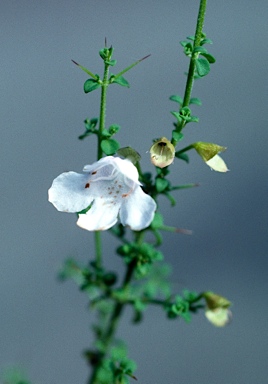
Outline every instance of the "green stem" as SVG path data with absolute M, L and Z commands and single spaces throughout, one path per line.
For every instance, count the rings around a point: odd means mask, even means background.
M 198 52 L 192 54 L 189 65 L 187 80 L 185 90 L 182 107 L 189 106 L 193 86 L 194 82 L 194 76 L 195 72 L 196 60 L 199 56 Z M 195 47 L 200 46 L 201 39 L 205 16 L 207 0 L 200 0 L 200 3 L 198 16 L 193 47 L 193 52 Z M 177 124 L 176 131 L 181 132 L 184 127 L 187 121 L 183 120 Z M 178 141 L 173 138 L 171 142 L 175 147 Z
M 108 84 L 109 70 L 109 66 L 108 64 L 104 64 L 104 71 L 102 88 L 101 93 L 100 114 L 99 118 L 98 141 L 98 151 L 97 156 L 98 160 L 102 158 L 103 152 L 101 147 L 102 133 L 105 127 L 106 110 L 107 90 L 109 83 Z M 102 248 L 101 235 L 100 231 L 96 231 L 95 234 L 95 243 L 96 259 L 96 263 L 98 267 L 101 267 L 102 261 Z
M 191 94 L 193 86 L 194 80 L 194 75 L 196 62 L 196 58 L 197 58 L 199 54 L 197 53 L 193 53 L 190 61 L 188 74 L 183 103 L 182 107 L 188 106 L 190 102 Z M 200 44 L 202 36 L 202 32 L 204 23 L 206 8 L 206 4 L 207 0 L 201 0 L 199 10 L 196 29 L 194 42 L 193 49 L 198 46 L 200 46 Z
M 176 156 L 188 151 L 194 148 L 194 147 L 192 144 L 178 151 L 176 151 Z
M 98 384 L 96 380 L 99 371 L 108 352 L 110 346 L 113 339 L 123 310 L 127 303 L 123 302 L 116 302 L 110 320 L 109 325 L 106 332 L 102 337 L 104 346 L 105 344 L 105 352 L 100 358 L 98 362 L 95 366 L 90 379 L 89 384 Z M 129 285 L 136 267 L 136 260 L 134 259 L 130 264 L 129 262 L 127 269 L 125 277 L 121 289 L 123 290 L 127 289 L 128 285 Z M 141 244 L 143 240 L 144 234 L 143 232 L 135 232 L 135 239 L 137 244 Z
M 105 127 L 106 110 L 107 90 L 109 83 L 108 79 L 109 77 L 109 64 L 105 63 L 103 81 L 101 93 L 101 98 L 100 113 L 99 120 L 98 141 L 98 160 L 103 157 L 102 156 L 103 152 L 101 148 L 102 133 Z
M 105 352 L 100 358 L 98 362 L 95 366 L 88 384 L 98 384 L 96 380 L 99 371 L 108 352 L 109 347 L 112 341 L 118 325 L 122 312 L 124 308 L 127 303 L 117 302 L 116 301 L 113 312 L 111 316 L 110 321 L 108 328 L 106 332 L 103 336 L 103 343 L 105 346 Z M 122 285 L 122 289 L 126 289 L 129 284 L 134 272 L 136 264 L 136 261 L 129 264 L 124 281 Z
M 99 268 L 101 268 L 102 264 L 102 249 L 101 232 L 99 231 L 95 231 L 94 235 L 95 237 L 95 254 L 96 266 Z

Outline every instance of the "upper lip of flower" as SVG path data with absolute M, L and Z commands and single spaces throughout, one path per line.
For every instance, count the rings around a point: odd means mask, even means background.
M 72 212 L 79 212 L 87 208 L 91 205 L 90 209 L 84 214 L 79 214 L 79 218 L 77 224 L 81 227 L 88 230 L 104 230 L 109 228 L 116 223 L 118 214 L 123 225 L 128 225 L 134 230 L 141 230 L 149 226 L 153 219 L 156 208 L 156 204 L 152 197 L 144 193 L 141 188 L 136 167 L 128 160 L 124 160 L 111 156 L 107 156 L 92 164 L 84 167 L 84 174 L 80 174 L 73 172 L 67 172 L 60 175 L 54 180 L 49 191 L 49 200 L 59 211 Z

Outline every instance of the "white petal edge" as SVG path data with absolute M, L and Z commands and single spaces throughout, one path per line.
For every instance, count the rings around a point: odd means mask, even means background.
M 215 326 L 219 327 L 223 327 L 229 323 L 230 323 L 232 315 L 231 311 L 227 308 L 217 308 L 213 310 L 206 309 L 208 310 L 205 311 L 205 315 L 208 320 Z
M 206 161 L 206 164 L 212 169 L 219 172 L 226 172 L 230 169 L 228 169 L 226 164 L 222 158 L 218 155 L 213 156 L 210 160 Z
M 139 231 L 149 226 L 154 218 L 154 214 L 156 209 L 156 204 L 152 197 L 144 193 L 140 187 L 136 187 L 134 191 L 125 197 L 120 209 L 119 214 L 120 219 L 121 223 L 125 226 L 129 226 L 132 230 Z
M 100 231 L 106 230 L 110 228 L 116 224 L 117 220 L 118 212 L 121 204 L 113 204 L 106 202 L 99 198 L 94 200 L 94 201 L 92 206 L 86 214 L 79 214 L 79 218 L 77 222 L 78 226 L 89 231 Z
M 75 172 L 65 172 L 58 176 L 53 182 L 51 187 L 48 192 L 48 199 L 55 207 L 58 211 L 67 212 L 78 212 L 88 207 L 91 203 L 93 199 L 92 195 L 88 193 L 88 189 L 85 186 L 88 179 L 88 175 L 79 174 Z

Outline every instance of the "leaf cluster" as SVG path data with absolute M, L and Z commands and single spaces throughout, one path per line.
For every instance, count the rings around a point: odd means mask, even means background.
M 214 56 L 210 54 L 206 48 L 204 48 L 204 44 L 212 44 L 211 40 L 206 38 L 206 36 L 203 32 L 200 42 L 200 46 L 195 46 L 194 41 L 195 43 L 195 36 L 188 36 L 186 40 L 181 41 L 180 43 L 183 47 L 184 53 L 187 57 L 195 59 L 195 78 L 205 77 L 210 71 L 210 64 L 217 62 Z

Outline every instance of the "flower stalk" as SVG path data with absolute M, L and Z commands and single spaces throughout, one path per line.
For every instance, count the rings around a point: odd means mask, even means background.
M 196 60 L 199 54 L 193 50 L 200 45 L 204 23 L 205 17 L 207 0 L 201 0 L 200 3 L 198 16 L 196 28 L 192 54 L 191 55 L 188 72 L 185 90 L 183 100 L 181 107 L 184 108 L 189 106 L 191 97 L 192 90 L 194 82 L 196 64 Z M 176 123 L 176 133 L 180 133 L 185 126 L 187 122 L 185 119 L 182 119 Z M 175 148 L 178 141 L 173 135 L 171 142 Z

